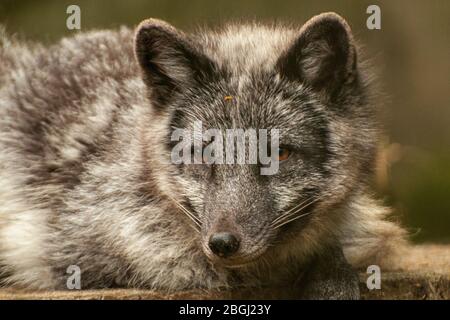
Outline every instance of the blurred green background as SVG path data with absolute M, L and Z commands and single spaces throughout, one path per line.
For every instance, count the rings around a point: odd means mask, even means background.
M 80 5 L 82 31 L 94 28 L 108 28 L 123 25 L 134 26 L 146 17 L 154 17 L 166 20 L 178 27 L 188 30 L 198 25 L 215 25 L 231 19 L 254 19 L 263 21 L 280 20 L 302 23 L 315 14 L 327 11 L 335 11 L 347 19 L 366 54 L 378 68 L 387 95 L 385 120 L 387 132 L 379 162 L 376 186 L 381 197 L 394 208 L 396 213 L 409 228 L 416 242 L 428 241 L 450 243 L 450 10 L 450 0 L 432 0 L 358 1 L 354 0 L 316 1 L 295 0 L 283 1 L 244 1 L 218 0 L 214 1 L 112 0 L 0 0 L 0 23 L 6 25 L 9 32 L 16 33 L 28 39 L 43 41 L 49 43 L 78 31 L 71 31 L 66 28 L 66 9 L 69 4 Z M 366 8 L 373 3 L 381 7 L 382 30 L 368 30 L 366 26 Z

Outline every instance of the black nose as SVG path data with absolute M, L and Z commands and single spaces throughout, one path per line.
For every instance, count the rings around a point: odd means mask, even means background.
M 212 235 L 209 240 L 209 246 L 212 252 L 217 255 L 221 257 L 227 257 L 237 252 L 240 243 L 236 236 L 230 233 L 226 232 L 221 232 Z

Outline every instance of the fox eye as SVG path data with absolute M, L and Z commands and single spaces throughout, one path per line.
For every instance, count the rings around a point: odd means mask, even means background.
M 290 156 L 291 155 L 291 151 L 288 149 L 284 147 L 280 147 L 279 149 L 278 147 L 278 161 L 283 161 L 287 160 Z

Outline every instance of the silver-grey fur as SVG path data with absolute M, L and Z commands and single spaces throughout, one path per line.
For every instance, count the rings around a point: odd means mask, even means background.
M 187 35 L 158 20 L 143 21 L 135 34 L 129 29 L 80 33 L 49 47 L 17 41 L 2 33 L 0 40 L 0 263 L 6 284 L 35 288 L 65 288 L 68 265 L 78 265 L 82 269 L 82 288 L 122 286 L 172 291 L 195 288 L 210 288 L 273 284 L 298 278 L 313 266 L 318 257 L 333 257 L 342 245 L 347 261 L 357 268 L 371 264 L 388 265 L 403 242 L 404 230 L 385 219 L 389 211 L 373 199 L 368 186 L 373 169 L 378 135 L 369 73 L 357 62 L 355 46 L 347 23 L 337 15 L 329 13 L 315 17 L 301 28 L 292 26 L 249 24 L 230 24 L 216 31 L 204 30 Z M 171 165 L 167 160 L 170 154 L 168 139 L 171 125 L 188 127 L 197 119 L 209 127 L 279 127 L 282 131 L 281 142 L 300 149 L 273 178 L 258 178 L 251 166 L 217 166 L 211 179 L 210 168 Z M 241 238 L 241 253 L 229 260 L 214 257 L 205 244 L 210 233 L 224 228 L 237 230 Z M 272 229 L 270 223 L 303 201 L 317 198 L 308 215 L 278 229 Z M 309 297 L 356 297 L 356 292 L 331 294 L 314 274 L 312 286 L 306 285 Z M 201 223 L 200 233 L 182 210 L 189 210 Z M 224 96 L 233 96 L 232 102 L 223 100 Z M 342 50 L 344 57 L 332 50 Z

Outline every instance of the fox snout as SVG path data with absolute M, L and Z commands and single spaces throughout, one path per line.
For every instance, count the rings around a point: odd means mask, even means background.
M 234 214 L 229 214 L 225 215 L 221 215 L 204 224 L 202 235 L 202 245 L 204 253 L 212 263 L 228 267 L 236 267 L 245 265 L 253 261 L 258 259 L 260 255 L 264 253 L 268 245 L 269 240 L 266 236 L 265 228 L 258 230 L 251 226 Z
M 240 244 L 240 240 L 237 235 L 230 232 L 218 232 L 211 235 L 209 239 L 208 245 L 212 252 L 219 257 L 226 258 L 232 255 L 238 251 Z
M 206 254 L 210 260 L 232 260 L 237 258 L 241 254 L 243 249 L 241 245 L 242 237 L 240 229 L 237 225 L 232 217 L 220 216 L 212 221 L 205 231 L 203 239 L 203 246 Z

